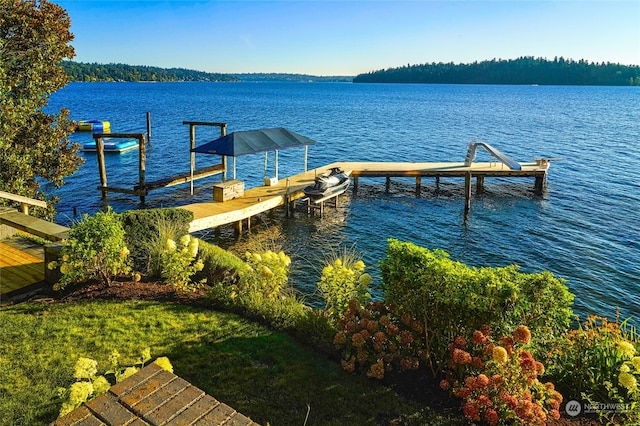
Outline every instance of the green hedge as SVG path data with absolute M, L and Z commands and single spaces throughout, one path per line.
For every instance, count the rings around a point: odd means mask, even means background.
M 158 209 L 132 210 L 121 213 L 120 215 L 125 231 L 126 244 L 130 251 L 134 264 L 134 269 L 145 273 L 149 271 L 150 254 L 149 249 L 151 243 L 157 237 L 161 224 L 167 223 L 176 228 L 178 238 L 188 233 L 189 225 L 193 218 L 193 213 L 187 210 L 175 208 L 160 208 Z
M 473 268 L 450 259 L 448 254 L 441 250 L 431 250 L 406 242 L 390 239 L 388 243 L 387 257 L 380 262 L 386 303 L 397 305 L 399 312 L 407 312 L 424 322 L 426 345 L 435 371 L 443 369 L 449 343 L 458 335 L 470 336 L 473 331 L 487 324 L 499 335 L 506 335 L 518 325 L 528 325 L 534 338 L 540 339 L 564 332 L 570 325 L 573 313 L 571 308 L 574 296 L 568 290 L 563 280 L 556 278 L 549 272 L 528 274 L 519 272 L 518 266 Z

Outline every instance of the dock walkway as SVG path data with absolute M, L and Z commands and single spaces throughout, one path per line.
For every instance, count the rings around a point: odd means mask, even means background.
M 280 180 L 277 184 L 270 186 L 259 186 L 245 191 L 242 197 L 223 202 L 203 202 L 180 206 L 194 213 L 194 220 L 190 223 L 189 233 L 233 223 L 237 223 L 237 229 L 241 232 L 243 220 L 247 220 L 249 227 L 251 217 L 304 197 L 303 189 L 307 186 L 313 184 L 315 176 L 328 173 L 331 168 L 338 167 L 345 171 L 350 171 L 354 181 L 353 190 L 357 191 L 358 179 L 365 177 L 386 177 L 388 182 L 392 177 L 412 177 L 416 179 L 416 190 L 420 189 L 421 177 L 454 177 L 465 178 L 467 208 L 470 201 L 471 187 L 471 178 L 476 176 L 478 188 L 482 187 L 485 177 L 508 177 L 535 178 L 534 189 L 540 192 L 550 164 L 545 158 L 528 163 L 520 163 L 522 169 L 514 170 L 502 163 L 494 162 L 472 163 L 469 167 L 462 162 L 337 162 Z

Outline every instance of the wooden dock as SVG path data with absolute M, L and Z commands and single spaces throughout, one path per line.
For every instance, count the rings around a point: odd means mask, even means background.
M 499 162 L 478 162 L 466 167 L 464 162 L 440 162 L 436 163 L 416 162 L 338 162 L 284 179 L 271 186 L 259 186 L 245 191 L 243 197 L 223 202 L 207 202 L 190 204 L 180 207 L 193 212 L 194 216 L 189 231 L 193 232 L 235 223 L 238 231 L 242 231 L 244 220 L 249 228 L 251 217 L 289 203 L 293 204 L 296 200 L 304 197 L 303 188 L 314 183 L 314 176 L 329 172 L 332 167 L 339 167 L 346 171 L 350 171 L 353 178 L 353 191 L 357 191 L 359 179 L 367 177 L 386 177 L 388 186 L 391 178 L 415 178 L 416 189 L 419 193 L 422 177 L 445 178 L 465 178 L 465 209 L 468 210 L 470 203 L 472 178 L 475 177 L 478 190 L 482 191 L 485 177 L 535 178 L 534 190 L 541 193 L 550 163 L 547 159 L 540 159 L 529 163 L 520 163 L 522 169 L 514 170 Z

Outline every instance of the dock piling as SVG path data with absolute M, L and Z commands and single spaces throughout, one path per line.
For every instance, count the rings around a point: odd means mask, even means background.
M 100 176 L 100 180 L 102 189 L 102 199 L 105 200 L 107 196 L 107 179 L 106 170 L 103 141 L 102 137 L 96 138 L 96 142 L 97 158 Z
M 465 212 L 469 212 L 471 203 L 471 193 L 472 195 L 471 187 L 472 175 L 470 171 L 465 174 Z

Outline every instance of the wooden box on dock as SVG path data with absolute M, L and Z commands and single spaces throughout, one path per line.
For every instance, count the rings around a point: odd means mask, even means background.
M 214 201 L 222 202 L 230 200 L 244 196 L 244 182 L 237 180 L 229 180 L 229 181 L 218 183 L 214 185 Z

